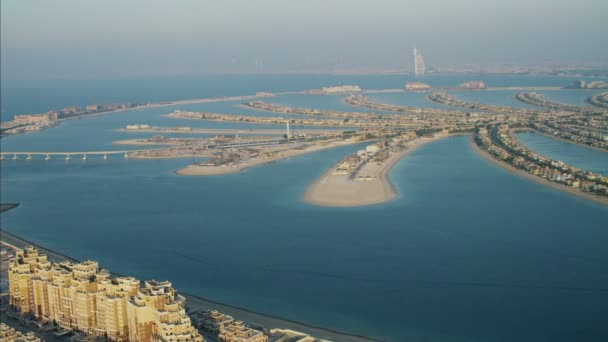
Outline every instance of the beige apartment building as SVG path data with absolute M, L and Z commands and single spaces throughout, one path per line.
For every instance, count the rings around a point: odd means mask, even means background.
M 268 342 L 268 337 L 260 331 L 250 328 L 246 326 L 240 321 L 236 321 L 229 324 L 222 330 L 218 336 L 220 341 L 227 342 Z
M 50 113 L 40 114 L 16 115 L 14 117 L 13 122 L 20 124 L 28 124 L 45 123 L 54 122 L 58 120 L 58 112 L 48 112 Z
M 240 321 L 235 321 L 233 317 L 224 314 L 216 310 L 211 310 L 195 314 L 195 324 L 204 331 L 208 332 L 216 336 L 221 342 L 268 342 L 268 336 L 261 331 L 249 327 L 245 325 Z
M 87 334 L 98 336 L 107 336 L 113 340 L 128 341 L 188 341 L 203 342 L 203 338 L 194 327 L 185 311 L 185 299 L 176 292 L 169 282 L 148 281 L 141 288 L 139 280 L 131 277 L 111 277 L 108 271 L 99 268 L 97 262 L 89 261 L 78 263 L 64 262 L 56 264 L 48 261 L 46 255 L 39 253 L 34 247 L 29 247 L 22 251 L 18 251 L 9 266 L 9 293 L 11 305 L 23 314 L 33 314 L 36 318 L 55 322 L 62 327 L 68 329 L 77 329 Z

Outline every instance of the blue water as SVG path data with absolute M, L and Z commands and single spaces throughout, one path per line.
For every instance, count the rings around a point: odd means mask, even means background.
M 540 154 L 553 159 L 558 160 L 575 167 L 605 175 L 608 175 L 608 153 L 555 139 L 544 135 L 532 132 L 520 132 L 515 135 L 524 145 Z
M 247 129 L 257 128 L 262 129 L 283 129 L 284 125 L 249 124 L 234 122 L 221 122 L 170 118 L 165 116 L 176 109 L 210 111 L 219 107 L 218 102 L 183 106 L 175 106 L 159 108 L 153 108 L 96 116 L 97 117 L 61 121 L 57 127 L 38 132 L 21 135 L 7 136 L 2 138 L 2 151 L 18 152 L 23 151 L 35 152 L 39 151 L 56 152 L 79 151 L 112 150 L 141 149 L 141 146 L 113 145 L 111 141 L 149 137 L 158 133 L 117 132 L 118 129 L 123 129 L 128 124 L 147 124 L 153 126 L 171 127 L 178 126 L 189 126 L 195 128 L 224 128 Z M 275 114 L 235 107 L 240 103 L 229 102 L 231 103 L 222 103 L 224 110 L 217 112 L 236 113 L 244 115 L 253 115 L 274 116 Z M 292 129 L 324 129 L 331 130 L 336 128 L 328 127 L 303 126 L 291 125 Z M 189 135 L 165 133 L 161 134 L 168 137 L 185 137 Z M 289 115 L 275 115 L 280 116 L 289 117 Z
M 450 107 L 445 105 L 440 104 L 427 100 L 427 97 L 432 93 L 428 92 L 405 92 L 401 93 L 390 93 L 370 94 L 369 97 L 373 100 L 380 103 L 385 103 L 389 104 L 411 106 L 416 107 L 429 108 L 446 109 L 450 109 Z
M 145 279 L 168 279 L 180 290 L 251 309 L 330 328 L 384 338 L 391 341 L 604 341 L 607 336 L 608 290 L 607 207 L 521 178 L 477 156 L 470 148 L 468 137 L 449 138 L 421 147 L 397 164 L 390 175 L 399 193 L 398 199 L 382 205 L 345 209 L 316 207 L 301 200 L 307 186 L 339 159 L 361 147 L 351 146 L 300 156 L 257 167 L 238 174 L 213 177 L 182 177 L 173 172 L 190 163 L 191 159 L 141 160 L 115 158 L 66 161 L 62 160 L 2 161 L 0 193 L 3 201 L 22 203 L 17 209 L 2 214 L 2 227 L 43 245 L 83 259 L 97 259 L 104 268 Z M 127 124 L 140 122 L 158 125 L 237 126 L 232 124 L 162 118 L 173 109 L 162 108 L 62 122 L 59 128 L 2 139 L 2 150 L 61 150 L 111 148 L 110 140 L 131 138 L 135 135 L 113 131 Z M 392 88 L 393 78 L 369 77 L 368 84 L 381 83 L 377 88 Z M 332 79 L 313 78 L 322 84 L 335 84 Z
M 314 108 L 326 110 L 343 111 L 364 111 L 361 109 L 357 109 L 342 102 L 344 101 L 345 95 L 335 95 L 311 96 L 295 94 L 287 94 L 281 96 L 265 99 L 263 100 L 266 102 L 296 107 L 305 107 L 314 105 Z
M 484 103 L 501 106 L 505 106 L 517 108 L 536 108 L 516 100 L 515 97 L 520 91 L 498 90 L 495 91 L 486 91 L 482 92 L 476 91 L 463 91 L 453 92 L 453 95 L 459 99 L 476 103 Z

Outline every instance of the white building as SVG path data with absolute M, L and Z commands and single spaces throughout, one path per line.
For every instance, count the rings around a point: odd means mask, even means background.
M 425 74 L 425 65 L 423 57 L 419 49 L 415 48 L 414 49 L 414 72 L 416 76 L 421 76 Z

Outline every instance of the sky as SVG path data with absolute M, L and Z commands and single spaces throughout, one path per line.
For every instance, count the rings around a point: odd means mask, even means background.
M 475 65 L 490 66 L 507 64 L 524 65 L 608 64 L 608 45 L 605 40 L 608 29 L 608 0 L 375 0 L 371 1 L 349 0 L 115 0 L 1 0 L 1 71 L 3 79 L 80 79 L 201 73 L 301 72 L 391 70 L 411 70 L 413 46 L 420 48 L 428 65 L 443 66 Z

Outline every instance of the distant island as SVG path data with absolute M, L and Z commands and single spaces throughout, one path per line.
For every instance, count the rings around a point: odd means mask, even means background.
M 364 142 L 374 142 L 369 149 L 373 150 L 351 156 L 340 162 L 326 175 L 307 191 L 306 201 L 323 205 L 352 206 L 386 202 L 397 195 L 385 176 L 392 165 L 429 138 L 462 133 L 475 135 L 478 148 L 513 166 L 526 169 L 530 174 L 550 181 L 604 201 L 608 196 L 608 179 L 603 175 L 597 175 L 533 154 L 505 135 L 513 129 L 528 129 L 579 145 L 608 152 L 608 140 L 601 132 L 608 131 L 608 94 L 593 94 L 587 99 L 589 106 L 570 105 L 548 101 L 539 90 L 547 87 L 523 87 L 489 88 L 483 81 L 471 80 L 454 87 L 433 87 L 421 82 L 407 82 L 405 88 L 367 90 L 355 85 L 328 86 L 288 94 L 344 96 L 342 100 L 345 104 L 363 109 L 348 111 L 295 107 L 262 101 L 282 93 L 260 92 L 250 95 L 128 105 L 93 105 L 83 108 L 69 107 L 59 112 L 18 116 L 9 124 L 22 123 L 20 127 L 7 130 L 28 131 L 30 126 L 45 127 L 59 120 L 123 111 L 183 104 L 228 101 L 243 101 L 237 108 L 245 108 L 274 114 L 270 115 L 255 115 L 174 110 L 165 116 L 169 118 L 284 127 L 283 135 L 276 129 L 223 130 L 155 127 L 145 124 L 129 124 L 120 131 L 157 133 L 151 137 L 114 141 L 119 145 L 153 145 L 155 147 L 135 150 L 52 152 L 1 152 L 1 158 L 29 160 L 41 155 L 47 160 L 58 155 L 68 160 L 76 155 L 83 160 L 95 155 L 102 155 L 104 159 L 116 154 L 129 158 L 160 159 L 169 158 L 200 157 L 206 159 L 178 169 L 176 174 L 192 176 L 213 176 L 239 172 L 251 167 L 306 153 Z M 491 91 L 501 89 L 520 90 L 515 99 L 529 105 L 521 108 L 473 102 L 460 99 L 451 92 L 462 90 Z M 406 91 L 429 91 L 428 100 L 445 106 L 445 108 L 433 108 L 381 103 L 369 98 L 366 93 L 401 92 Z M 167 138 L 161 133 L 216 134 L 212 137 Z M 605 86 L 603 82 L 577 83 L 586 90 Z M 307 127 L 300 131 L 292 127 Z

